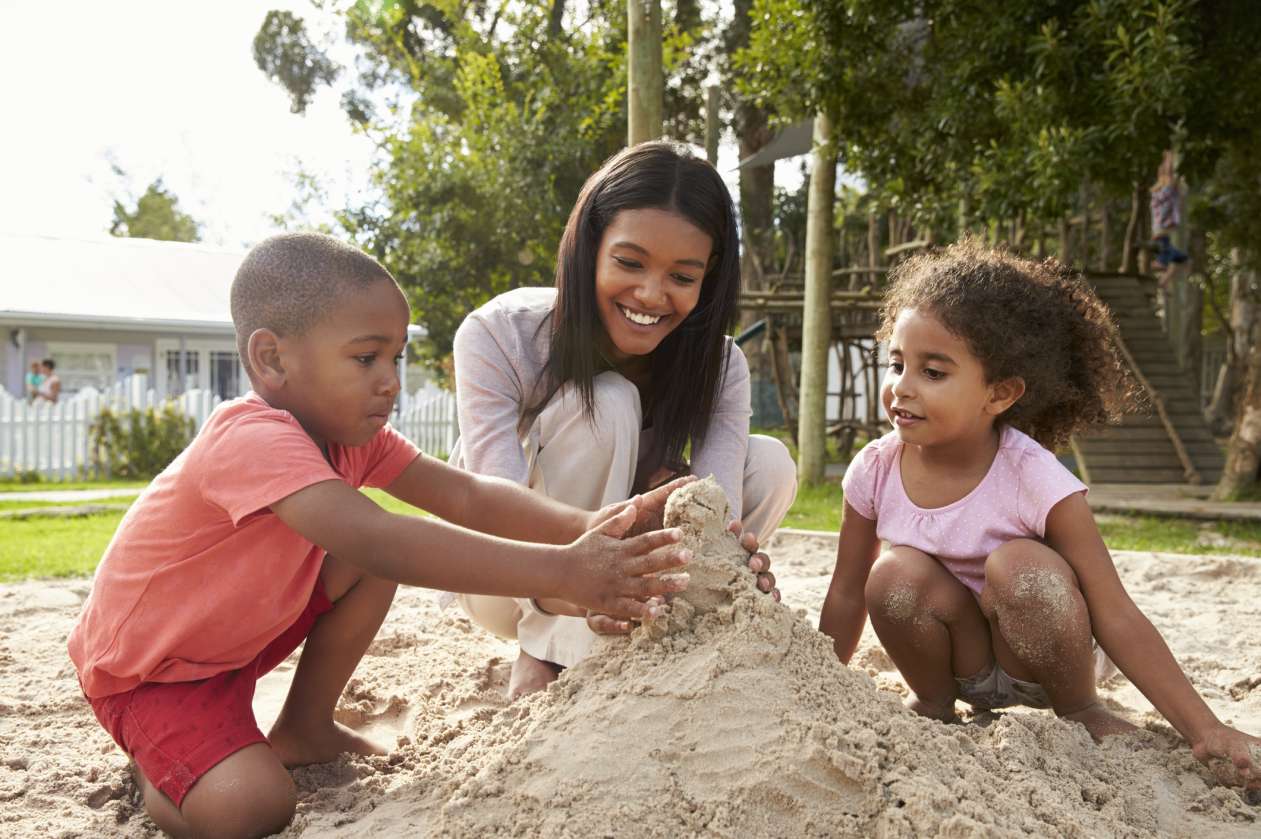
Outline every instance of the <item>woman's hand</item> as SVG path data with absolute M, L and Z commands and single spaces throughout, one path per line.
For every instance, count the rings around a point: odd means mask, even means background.
M 1219 723 L 1202 737 L 1191 743 L 1192 751 L 1196 758 L 1210 767 L 1223 783 L 1241 785 L 1250 790 L 1261 790 L 1261 739 Z
M 771 558 L 764 552 L 760 551 L 756 534 L 744 531 L 740 520 L 734 520 L 727 528 L 738 537 L 741 547 L 749 553 L 748 566 L 750 570 L 757 575 L 757 588 L 763 592 L 769 593 L 776 602 L 781 601 L 781 595 L 775 584 L 775 577 L 770 571 Z

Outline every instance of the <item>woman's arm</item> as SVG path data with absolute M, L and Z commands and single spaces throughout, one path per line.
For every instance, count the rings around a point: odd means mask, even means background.
M 1232 761 L 1241 771 L 1250 766 L 1254 776 L 1261 776 L 1261 766 L 1254 765 L 1248 755 L 1249 742 L 1261 747 L 1261 741 L 1222 724 L 1188 680 L 1159 633 L 1127 594 L 1082 493 L 1074 493 L 1054 506 L 1046 518 L 1045 538 L 1047 543 L 1069 563 L 1076 575 L 1087 606 L 1093 633 L 1102 647 L 1122 671 L 1187 741 L 1200 761 L 1216 758 Z
M 876 533 L 876 522 L 859 515 L 848 502 L 844 502 L 836 563 L 833 576 L 821 610 L 819 630 L 833 638 L 836 655 L 847 665 L 858 644 L 867 616 L 864 593 L 867 578 L 879 552 L 880 543 Z
M 731 341 L 726 369 L 702 445 L 695 447 L 692 453 L 691 472 L 701 478 L 712 474 L 728 496 L 731 518 L 742 519 L 744 469 L 747 458 L 751 404 L 750 376 L 747 361 L 739 347 Z
M 472 472 L 504 478 L 522 485 L 528 482 L 528 466 L 517 428 L 531 382 L 522 382 L 521 374 L 514 366 L 511 356 L 520 354 L 520 338 L 507 323 L 499 324 L 503 329 L 492 329 L 479 310 L 466 317 L 454 336 L 453 355 L 462 466 Z

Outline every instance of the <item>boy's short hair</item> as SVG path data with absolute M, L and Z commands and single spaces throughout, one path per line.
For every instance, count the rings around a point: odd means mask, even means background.
M 237 272 L 231 289 L 230 306 L 240 358 L 247 372 L 252 375 L 247 355 L 249 336 L 258 329 L 268 329 L 282 337 L 303 334 L 327 316 L 343 294 L 379 281 L 396 282 L 389 272 L 376 260 L 355 247 L 323 234 L 303 232 L 279 234 L 265 239 L 250 250 Z

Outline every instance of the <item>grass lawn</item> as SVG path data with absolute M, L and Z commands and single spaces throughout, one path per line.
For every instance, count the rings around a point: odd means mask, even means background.
M 104 498 L 85 501 L 49 501 L 27 500 L 8 500 L 0 493 L 0 511 L 6 511 L 36 508 L 59 507 L 69 507 L 85 505 L 108 504 L 129 504 L 135 500 L 135 496 L 130 495 Z
M 90 576 L 123 516 L 123 510 L 83 517 L 61 518 L 0 519 L 0 583 L 32 578 Z M 1114 550 L 1141 550 L 1203 554 L 1237 554 L 1261 556 L 1261 522 L 1206 522 L 1145 516 L 1100 515 L 1097 519 L 1107 545 Z M 829 482 L 818 487 L 802 488 L 784 523 L 786 527 L 837 532 L 842 498 L 839 482 Z M 391 512 L 424 514 L 379 490 L 369 489 L 364 493 Z M 95 489 L 101 484 L 88 484 Z
M 99 490 L 129 488 L 143 488 L 150 482 L 146 480 L 130 481 L 121 480 L 77 481 L 55 482 L 46 481 L 32 482 L 4 481 L 0 479 L 0 493 L 13 492 L 34 492 L 76 490 Z

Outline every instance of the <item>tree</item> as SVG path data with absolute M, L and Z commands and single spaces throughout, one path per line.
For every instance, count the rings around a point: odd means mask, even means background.
M 490 4 L 468 0 L 401 1 L 354 4 L 340 12 L 347 38 L 357 51 L 352 86 L 341 97 L 349 118 L 377 139 L 381 152 L 372 174 L 380 199 L 339 212 L 338 221 L 357 243 L 379 258 L 409 292 L 416 318 L 429 332 L 421 355 L 436 365 L 449 354 L 453 332 L 467 313 L 494 295 L 522 285 L 550 285 L 553 277 L 555 249 L 572 204 L 586 178 L 626 142 L 626 13 L 624 3 L 604 0 L 583 4 L 581 21 L 572 22 L 564 0 L 518 4 Z M 679 80 L 697 75 L 702 28 L 685 3 L 664 32 L 666 123 L 677 138 L 696 140 L 704 136 L 700 105 L 704 92 Z M 294 26 L 268 28 L 266 20 L 256 43 L 259 68 L 286 86 L 306 67 L 323 66 L 318 48 Z M 310 102 L 311 91 L 300 84 L 291 93 L 295 104 Z M 318 77 L 324 80 L 348 76 L 338 67 Z
M 1137 236 L 1139 214 L 1146 211 L 1145 189 L 1165 148 L 1176 147 L 1193 196 L 1190 222 L 1221 249 L 1239 248 L 1242 264 L 1256 268 L 1261 215 L 1253 209 L 1261 184 L 1261 60 L 1254 46 L 1261 37 L 1261 11 L 1238 0 L 1056 0 L 1016 0 L 1001 4 L 978 4 L 956 0 L 849 0 L 843 3 L 813 3 L 806 0 L 755 0 L 753 15 L 760 25 L 737 63 L 745 69 L 744 90 L 786 114 L 804 116 L 825 111 L 835 120 L 843 165 L 863 177 L 876 200 L 947 236 L 979 223 L 989 230 L 1059 227 L 1057 245 L 1062 259 L 1070 257 L 1071 226 L 1085 233 L 1093 204 L 1132 203 L 1123 265 Z M 1237 423 L 1230 449 L 1246 448 Z
M 136 202 L 134 209 L 129 209 L 120 201 L 115 199 L 113 209 L 113 221 L 109 228 L 109 234 L 118 237 L 144 238 L 168 241 L 191 242 L 200 241 L 200 224 L 193 218 L 179 209 L 177 197 L 168 191 L 159 176 Z

